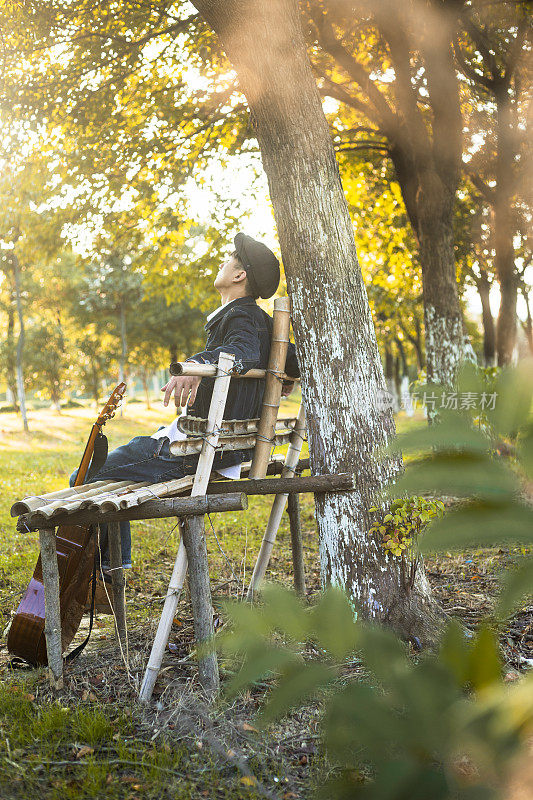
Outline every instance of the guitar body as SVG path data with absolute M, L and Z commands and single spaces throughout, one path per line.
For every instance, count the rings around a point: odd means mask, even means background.
M 63 525 L 56 530 L 56 542 L 59 576 L 62 651 L 64 652 L 76 634 L 85 610 L 90 581 L 93 571 L 95 552 L 95 539 L 90 526 Z M 9 652 L 34 665 L 47 665 L 47 656 L 45 634 L 45 613 L 44 588 L 40 555 L 32 578 L 12 621 L 8 634 L 7 645 Z M 95 450 L 95 443 L 99 436 L 107 445 L 107 441 L 100 430 L 107 420 L 113 417 L 116 409 L 125 392 L 126 386 L 122 383 L 116 387 L 92 429 L 76 477 L 75 486 L 83 485 Z
M 74 637 L 79 627 L 85 608 L 93 567 L 95 551 L 94 537 L 89 527 L 75 526 L 59 526 L 56 535 L 56 541 L 59 573 L 62 646 L 63 653 Z M 44 589 L 40 555 L 31 581 L 19 605 L 10 627 L 7 642 L 8 651 L 33 665 L 45 665 L 47 661 L 45 634 L 45 616 Z

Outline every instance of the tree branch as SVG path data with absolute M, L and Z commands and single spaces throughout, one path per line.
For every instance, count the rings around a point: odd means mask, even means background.
M 465 171 L 474 186 L 481 194 L 490 205 L 494 205 L 496 198 L 496 193 L 494 189 L 488 185 L 484 179 L 479 174 L 469 170 L 465 167 Z
M 461 69 L 465 76 L 473 81 L 477 84 L 483 86 L 492 92 L 494 83 L 492 79 L 489 78 L 477 71 L 468 63 L 459 43 L 456 38 L 453 45 L 455 56 Z
M 466 11 L 461 14 L 461 19 L 467 32 L 476 46 L 491 74 L 493 82 L 498 82 L 503 77 L 498 66 L 496 58 L 490 49 L 490 42 L 484 31 L 476 25 L 470 15 Z
M 329 96 L 362 113 L 380 127 L 381 119 L 373 107 L 368 105 L 348 92 L 345 87 L 333 81 L 325 75 L 321 75 L 325 85 L 321 88 L 319 86 L 319 91 L 322 96 Z
M 529 22 L 525 14 L 519 24 L 517 34 L 512 43 L 509 50 L 509 55 L 505 70 L 503 77 L 503 84 L 506 89 L 508 89 L 513 75 L 517 66 L 522 49 L 526 41 L 529 28 Z
M 372 80 L 368 72 L 353 56 L 336 36 L 333 27 L 320 7 L 313 2 L 308 2 L 308 8 L 310 16 L 314 23 L 319 42 L 324 51 L 330 54 L 365 94 L 377 113 L 382 129 L 396 127 L 396 115 L 385 97 Z

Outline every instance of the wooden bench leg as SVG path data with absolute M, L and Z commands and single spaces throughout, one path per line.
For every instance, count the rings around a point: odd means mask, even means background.
M 305 574 L 301 528 L 300 502 L 298 493 L 293 493 L 288 495 L 288 504 L 287 509 L 289 517 L 293 566 L 293 578 L 295 591 L 301 595 L 305 595 L 306 588 L 305 581 Z
M 276 537 L 286 504 L 288 495 L 284 493 L 275 496 L 264 536 L 249 586 L 246 598 L 249 602 L 253 601 L 255 593 L 258 589 L 266 573 Z M 281 477 L 292 477 L 295 473 L 295 469 L 299 459 L 305 434 L 305 414 L 303 405 L 301 403 L 296 424 L 291 437 Z
M 183 539 L 183 524 L 180 520 L 181 540 L 169 585 L 156 635 L 152 647 L 148 663 L 143 680 L 139 696 L 141 702 L 146 703 L 150 700 L 161 666 L 163 657 L 169 638 L 180 595 L 183 587 L 187 570 L 187 555 Z
M 249 602 L 253 602 L 254 596 L 264 578 L 267 569 L 287 500 L 287 494 L 277 494 L 274 499 L 266 530 L 261 545 L 247 593 L 246 598 Z
M 113 606 L 114 610 L 115 630 L 115 634 L 122 654 L 127 662 L 128 658 L 128 651 L 126 617 L 125 596 L 125 580 L 124 571 L 122 567 L 122 554 L 120 528 L 120 524 L 117 522 L 108 523 L 108 532 L 110 563 L 112 580 Z
M 204 522 L 204 516 L 193 516 L 185 519 L 183 527 L 183 539 L 187 553 L 189 566 L 189 583 L 194 622 L 194 627 L 196 643 L 200 648 L 211 640 L 214 636 L 213 613 Z M 219 690 L 219 676 L 216 652 L 212 650 L 211 652 L 199 654 L 198 664 L 199 682 L 203 690 L 212 696 Z
M 59 590 L 59 575 L 55 533 L 55 529 L 39 529 L 39 537 L 45 601 L 45 634 L 50 684 L 53 689 L 58 690 L 63 689 L 63 668 Z

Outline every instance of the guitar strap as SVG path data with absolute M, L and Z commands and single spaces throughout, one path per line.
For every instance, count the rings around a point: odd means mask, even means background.
M 89 628 L 88 633 L 84 641 L 78 645 L 70 652 L 65 657 L 65 663 L 74 660 L 85 648 L 89 641 L 92 632 L 94 617 L 94 610 L 96 586 L 97 566 L 98 553 L 95 547 L 95 551 L 93 564 L 91 598 L 90 613 Z M 91 535 L 95 537 L 96 526 L 91 525 Z
M 108 441 L 106 435 L 99 431 L 94 442 L 94 448 L 90 466 L 84 481 L 84 484 L 88 483 L 101 469 L 104 465 L 106 461 L 108 453 Z

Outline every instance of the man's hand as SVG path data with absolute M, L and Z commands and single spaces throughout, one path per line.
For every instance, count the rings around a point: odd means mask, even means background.
M 175 402 L 177 407 L 183 407 L 187 405 L 193 405 L 196 397 L 198 387 L 201 381 L 201 377 L 193 376 L 172 376 L 166 385 L 162 387 L 161 391 L 165 393 L 163 402 L 165 407 L 168 406 L 171 397 L 174 392 Z
M 282 387 L 281 395 L 282 397 L 286 397 L 290 395 L 294 388 L 294 382 L 285 382 L 284 380 Z

